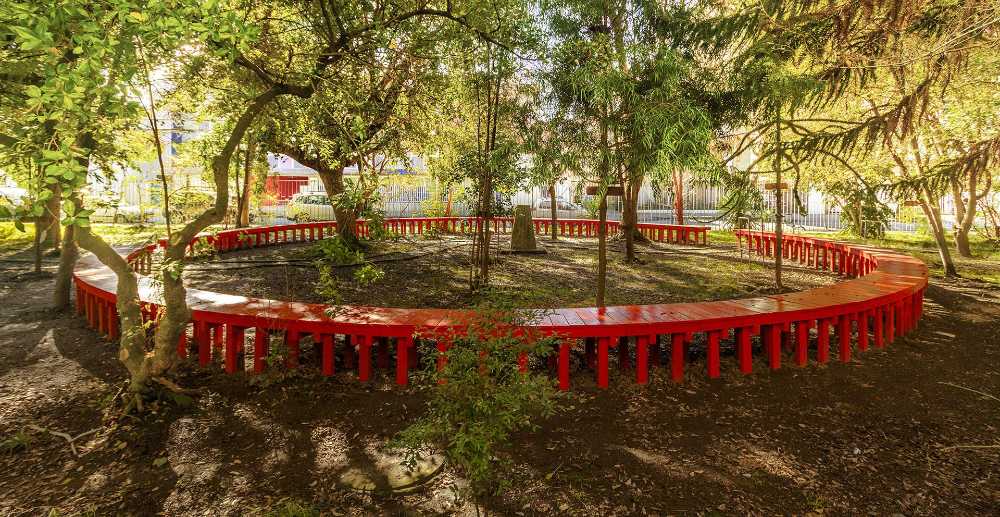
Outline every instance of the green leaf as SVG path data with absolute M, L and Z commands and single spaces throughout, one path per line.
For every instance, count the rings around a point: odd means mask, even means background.
M 61 150 L 57 150 L 43 149 L 42 154 L 43 159 L 49 161 L 57 161 L 61 160 L 66 157 Z
M 21 232 L 25 232 L 25 227 L 22 221 L 20 220 L 14 220 L 14 225 L 17 230 Z
M 164 457 L 158 457 L 160 458 L 156 458 L 153 462 L 154 467 L 161 467 L 167 464 L 168 462 L 168 458 Z

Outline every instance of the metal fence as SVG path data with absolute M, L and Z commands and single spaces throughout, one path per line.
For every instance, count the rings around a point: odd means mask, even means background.
M 442 215 L 448 203 L 449 193 L 432 179 L 425 176 L 389 179 L 379 188 L 379 209 L 388 217 L 402 217 Z M 322 192 L 301 194 L 288 203 L 262 207 L 256 211 L 257 224 L 277 224 L 298 220 L 328 220 L 334 218 L 333 211 Z M 808 192 L 801 195 L 806 213 L 800 213 L 789 199 L 784 208 L 784 220 L 790 229 L 815 230 L 842 230 L 847 223 L 839 211 L 828 206 L 818 192 Z M 684 196 L 684 223 L 722 227 L 720 206 L 725 194 L 722 188 L 688 186 Z M 641 191 L 637 218 L 642 222 L 677 223 L 671 192 L 654 192 L 648 186 Z M 568 206 L 557 209 L 559 218 L 594 218 L 593 203 L 588 196 L 572 195 L 577 189 L 563 187 L 557 197 Z M 531 205 L 534 217 L 548 217 L 550 213 L 547 188 L 534 188 L 517 193 L 505 201 L 512 205 Z M 890 229 L 896 231 L 913 232 L 918 230 L 920 217 L 901 209 L 890 223 Z M 463 188 L 457 187 L 451 191 L 451 214 L 456 215 L 471 215 L 470 205 L 466 202 Z M 622 202 L 620 197 L 608 197 L 608 220 L 621 220 Z M 754 221 L 755 226 L 773 226 L 773 218 Z M 773 193 L 765 196 L 765 203 L 774 209 Z

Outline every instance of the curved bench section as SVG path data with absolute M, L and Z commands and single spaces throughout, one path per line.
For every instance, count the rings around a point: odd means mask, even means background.
M 669 365 L 671 378 L 681 382 L 692 343 L 704 346 L 707 374 L 711 379 L 720 376 L 722 349 L 732 349 L 739 372 L 752 373 L 754 352 L 764 357 L 770 369 L 779 369 L 787 351 L 796 365 L 806 365 L 811 351 L 816 362 L 829 362 L 831 332 L 834 328 L 840 361 L 849 361 L 853 350 L 866 351 L 870 343 L 879 349 L 915 327 L 922 314 L 922 302 L 928 276 L 927 267 L 918 259 L 890 251 L 809 237 L 785 236 L 782 254 L 788 260 L 852 278 L 836 284 L 794 293 L 726 301 L 538 310 L 527 310 L 532 329 L 560 338 L 557 353 L 550 358 L 562 389 L 568 389 L 571 351 L 581 346 L 585 353 L 585 365 L 595 372 L 598 387 L 608 387 L 610 351 L 616 348 L 620 367 L 633 372 L 638 383 L 646 384 L 650 367 Z M 207 366 L 219 355 L 226 371 L 264 371 L 272 334 L 279 334 L 288 352 L 288 366 L 297 367 L 302 339 L 310 340 L 318 353 L 322 374 L 331 376 L 337 368 L 356 369 L 359 380 L 368 381 L 374 367 L 390 369 L 390 348 L 395 348 L 395 382 L 406 386 L 409 372 L 417 364 L 415 336 L 444 336 L 435 343 L 439 351 L 447 348 L 449 332 L 461 332 L 472 313 L 466 310 L 416 309 L 323 305 L 243 297 L 188 288 L 188 302 L 192 310 L 191 329 L 183 334 L 177 348 L 179 356 L 197 355 L 199 364 Z M 114 274 L 90 256 L 80 261 L 75 276 L 78 310 L 93 327 L 113 338 L 118 336 Z M 320 239 L 336 231 L 335 221 L 232 230 L 200 236 L 189 246 L 194 253 L 201 245 L 222 251 Z M 386 227 L 399 233 L 422 233 L 432 228 L 462 233 L 483 222 L 472 218 L 388 219 Z M 648 238 L 670 242 L 706 242 L 707 228 L 644 224 L 641 230 Z M 775 235 L 769 233 L 736 231 L 740 246 L 763 256 L 774 256 Z M 140 294 L 145 316 L 153 321 L 158 309 L 157 290 L 151 278 L 140 276 Z M 132 251 L 127 258 L 137 272 L 149 274 L 155 249 L 166 244 L 162 241 Z M 559 221 L 561 235 L 596 235 L 596 220 Z M 495 231 L 509 231 L 511 220 L 493 220 Z M 548 231 L 548 220 L 534 220 L 538 231 Z M 253 335 L 252 352 L 243 353 L 249 333 Z M 367 234 L 366 222 L 358 222 L 358 233 Z

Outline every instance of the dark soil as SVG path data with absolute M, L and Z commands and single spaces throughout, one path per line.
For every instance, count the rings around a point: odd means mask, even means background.
M 367 257 L 386 274 L 383 279 L 370 285 L 359 284 L 353 276 L 358 267 L 333 268 L 337 278 L 336 297 L 332 300 L 316 291 L 320 281 L 320 272 L 313 262 L 313 244 L 295 244 L 228 253 L 190 265 L 185 273 L 189 285 L 215 292 L 290 301 L 329 302 L 357 305 L 414 308 L 461 308 L 475 305 L 481 298 L 468 292 L 469 240 L 447 237 L 440 240 L 404 241 L 378 244 L 367 252 Z M 701 248 L 650 244 L 639 248 L 639 262 L 629 265 L 613 256 L 609 263 L 607 305 L 666 303 L 726 299 L 779 292 L 773 286 L 773 269 L 740 258 L 737 249 L 726 247 Z M 564 239 L 554 243 L 545 239 L 540 241 L 548 253 L 520 255 L 498 255 L 491 272 L 491 285 L 513 294 L 522 306 L 544 308 L 594 306 L 596 255 L 593 240 Z M 789 268 L 784 276 L 784 291 L 801 290 L 834 282 L 834 277 L 804 268 Z
M 995 287 L 976 282 L 935 280 L 928 292 L 925 317 L 918 330 L 882 351 L 868 351 L 851 362 L 767 372 L 762 363 L 750 377 L 737 375 L 732 355 L 723 357 L 723 379 L 706 381 L 703 363 L 695 360 L 683 385 L 672 384 L 660 369 L 644 389 L 617 372 L 608 391 L 597 391 L 590 373 L 574 371 L 572 391 L 560 402 L 560 413 L 542 423 L 538 432 L 519 434 L 505 454 L 515 462 L 508 493 L 479 503 L 498 515 L 835 514 L 994 515 L 1000 507 L 1000 401 L 982 395 L 1000 396 L 1000 298 Z M 323 380 L 309 366 L 294 376 L 258 378 L 185 370 L 178 382 L 201 392 L 189 406 L 165 406 L 142 419 L 106 420 L 106 403 L 119 389 L 124 376 L 114 347 L 83 326 L 79 318 L 45 311 L 51 280 L 20 278 L 5 270 L 0 275 L 0 440 L 11 450 L 0 452 L 0 515 L 46 515 L 52 507 L 65 515 L 254 515 L 295 503 L 332 515 L 475 514 L 472 505 L 455 502 L 451 485 L 459 480 L 453 471 L 409 495 L 381 496 L 337 489 L 333 482 L 347 464 L 366 466 L 376 448 L 423 411 L 422 388 L 396 389 L 383 371 L 371 385 L 359 385 L 348 372 Z M 74 442 L 83 456 L 75 457 L 65 440 L 30 426 L 76 435 L 94 429 L 99 431 Z

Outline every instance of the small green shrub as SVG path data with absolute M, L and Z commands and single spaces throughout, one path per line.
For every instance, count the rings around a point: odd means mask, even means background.
M 476 495 L 498 493 L 508 487 L 505 474 L 510 462 L 496 453 L 516 431 L 537 428 L 536 419 L 553 413 L 557 394 L 553 381 L 545 374 L 519 370 L 519 358 L 524 354 L 530 362 L 551 354 L 556 341 L 552 338 L 522 332 L 515 330 L 525 324 L 508 299 L 492 295 L 476 309 L 474 318 L 466 330 L 452 339 L 452 345 L 445 355 L 447 360 L 443 368 L 438 371 L 436 354 L 426 354 L 421 375 L 430 391 L 426 414 L 395 437 L 391 446 L 402 453 L 409 462 L 415 463 L 429 446 L 443 452 L 450 462 L 464 473 Z
M 324 299 L 326 303 L 335 305 L 340 304 L 342 300 L 340 281 L 331 266 L 319 263 L 318 265 L 319 277 L 315 288 L 315 292 Z
M 18 452 L 26 451 L 30 446 L 33 440 L 30 435 L 23 431 L 19 431 L 1 440 L 0 443 L 0 453 L 11 454 Z
M 356 264 L 364 261 L 364 252 L 354 249 L 339 237 L 335 236 L 330 238 L 320 240 L 312 247 L 312 253 L 322 264 L 343 265 Z
M 582 204 L 583 207 L 586 211 L 590 219 L 597 219 L 599 215 L 600 206 L 599 197 L 593 196 L 583 199 Z
M 384 270 L 370 263 L 368 263 L 354 271 L 353 275 L 356 283 L 363 286 L 369 286 L 380 281 L 384 278 L 385 274 Z
M 217 253 L 215 246 L 206 239 L 197 239 L 192 247 L 189 257 L 192 258 L 209 258 L 214 257 Z
M 367 238 L 372 241 L 382 241 L 399 238 L 397 234 L 386 227 L 384 213 L 377 210 L 372 210 L 365 214 L 366 224 L 368 230 L 368 234 Z

